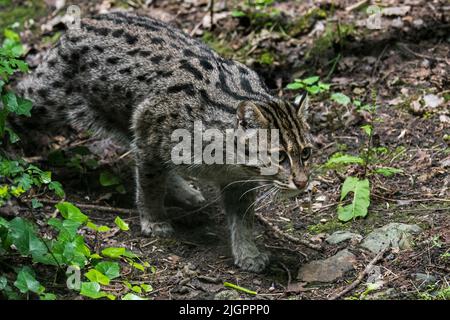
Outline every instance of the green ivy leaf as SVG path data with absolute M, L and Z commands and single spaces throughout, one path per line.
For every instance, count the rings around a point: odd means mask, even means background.
M 153 287 L 151 285 L 147 284 L 141 284 L 142 289 L 147 293 L 153 291 Z
M 390 177 L 398 173 L 402 173 L 404 171 L 401 169 L 390 167 L 382 167 L 374 170 L 375 173 L 380 174 L 387 177 Z
M 59 203 L 55 206 L 61 214 L 65 219 L 72 220 L 77 222 L 84 223 L 88 221 L 88 217 L 81 212 L 79 208 L 68 202 L 62 202 L 60 203 Z
M 128 231 L 129 229 L 129 225 L 118 216 L 117 216 L 114 221 L 117 226 L 123 231 Z
M 132 293 L 127 293 L 126 295 L 122 297 L 122 300 L 149 300 L 146 298 L 140 297 Z
M 120 267 L 118 263 L 116 262 L 106 261 L 102 261 L 104 262 L 99 262 L 94 268 L 103 274 L 110 279 L 114 279 L 120 276 Z
M 234 17 L 245 17 L 246 15 L 246 13 L 242 11 L 237 10 L 233 10 L 231 14 L 233 18 Z
M 365 217 L 368 212 L 368 208 L 370 204 L 370 184 L 368 179 L 359 180 L 358 178 L 350 176 L 346 178 L 342 187 L 340 201 L 344 200 L 350 192 L 353 193 L 352 201 L 349 205 L 343 206 L 340 204 L 338 207 L 338 216 L 339 220 L 346 222 L 357 217 Z
M 319 76 L 313 76 L 302 80 L 303 83 L 307 85 L 312 85 L 319 81 Z
M 11 240 L 14 245 L 21 254 L 26 256 L 31 255 L 34 257 L 38 257 L 42 256 L 47 253 L 47 249 L 45 245 L 42 241 L 37 235 L 34 227 L 31 223 L 21 217 L 17 217 L 9 222 L 10 234 Z
M 80 294 L 82 295 L 93 299 L 97 299 L 101 298 L 106 297 L 106 293 L 100 291 L 101 288 L 99 283 L 93 282 L 83 282 L 81 283 L 81 287 Z
M 342 166 L 353 164 L 360 164 L 360 165 L 364 164 L 364 159 L 358 156 L 354 156 L 350 155 L 337 153 L 338 154 L 335 154 L 326 162 L 324 166 L 327 168 L 333 168 L 344 165 Z
M 103 256 L 115 259 L 124 256 L 126 252 L 126 250 L 127 249 L 119 247 L 121 248 L 110 247 L 105 249 L 101 252 Z
M 351 103 L 351 99 L 349 97 L 342 93 L 335 93 L 331 95 L 331 99 L 339 104 L 346 106 Z
M 371 136 L 373 128 L 371 125 L 365 125 L 360 127 L 362 128 L 360 129 L 364 129 L 363 130 L 367 136 Z
M 110 281 L 110 280 L 107 276 L 95 269 L 92 269 L 85 273 L 86 278 L 90 280 L 92 282 L 96 282 L 103 285 L 109 285 Z
M 291 90 L 297 90 L 302 89 L 306 86 L 303 83 L 299 82 L 295 82 L 288 84 L 286 87 L 286 89 Z
M 56 300 L 56 298 L 57 298 L 55 294 L 51 293 L 42 293 L 44 294 L 40 295 L 40 300 Z
M 14 282 L 14 286 L 18 288 L 21 293 L 33 292 L 39 294 L 44 292 L 45 288 L 36 280 L 34 275 L 32 271 L 29 267 L 23 267 L 19 272 L 17 276 L 17 280 Z
M 113 186 L 118 185 L 121 183 L 119 178 L 110 172 L 106 171 L 105 171 L 100 174 L 100 184 L 105 187 Z
M 34 198 L 34 200 L 33 198 L 31 202 L 32 204 L 32 208 L 35 209 L 42 208 L 43 206 L 43 204 L 41 202 Z
M 48 184 L 49 189 L 55 192 L 55 193 L 58 197 L 63 198 L 65 195 L 65 193 L 62 187 L 61 183 L 60 183 L 56 181 L 53 181 Z

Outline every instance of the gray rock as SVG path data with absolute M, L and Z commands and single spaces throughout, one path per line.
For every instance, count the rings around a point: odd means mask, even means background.
M 329 258 L 322 260 L 313 261 L 307 264 L 303 265 L 300 269 L 298 273 L 297 279 L 306 282 L 331 282 L 341 277 L 348 271 L 352 270 L 356 261 L 356 257 L 349 250 L 345 249 L 340 251 L 335 255 Z
M 391 223 L 386 225 L 371 232 L 364 240 L 361 246 L 369 250 L 375 254 L 389 247 L 400 249 L 406 249 L 411 247 L 411 234 L 419 233 L 422 229 L 416 225 L 411 225 L 400 223 Z
M 234 290 L 224 290 L 219 292 L 214 296 L 214 300 L 240 300 L 240 297 L 238 293 Z
M 347 231 L 344 231 L 340 230 L 342 231 L 337 231 L 332 234 L 326 238 L 326 242 L 332 244 L 337 244 L 347 240 L 351 240 L 356 242 L 360 242 L 361 241 L 363 237 L 361 235 Z

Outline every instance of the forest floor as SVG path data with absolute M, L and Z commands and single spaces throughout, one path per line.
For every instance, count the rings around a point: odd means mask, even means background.
M 275 94 L 293 99 L 296 92 L 284 89 L 295 79 L 318 75 L 322 82 L 331 84 L 330 92 L 340 92 L 369 104 L 376 94 L 378 108 L 375 114 L 359 110 L 351 103 L 346 106 L 331 101 L 329 92 L 311 96 L 310 120 L 315 139 L 314 163 L 318 169 L 312 178 L 310 191 L 291 200 L 279 200 L 262 204 L 256 211 L 263 219 L 255 219 L 257 243 L 270 254 L 271 263 L 264 273 L 256 274 L 243 271 L 233 266 L 223 212 L 212 189 L 201 186 L 212 205 L 199 212 L 185 212 L 186 220 L 176 224 L 177 236 L 172 239 L 146 238 L 140 235 L 138 214 L 113 208 L 133 208 L 132 158 L 112 141 L 98 140 L 84 133 L 48 137 L 42 144 L 23 151 L 28 160 L 51 171 L 64 187 L 68 200 L 78 204 L 93 221 L 111 226 L 118 213 L 130 224 L 131 231 L 103 233 L 99 245 L 125 246 L 156 267 L 156 273 L 144 274 L 125 269 L 129 280 L 150 282 L 154 290 L 146 295 L 155 299 L 329 299 L 351 284 L 360 275 L 362 280 L 357 286 L 339 298 L 370 299 L 424 299 L 449 298 L 450 247 L 450 5 L 446 0 L 424 1 L 420 0 L 384 1 L 380 29 L 370 28 L 366 10 L 368 1 L 352 7 L 355 1 L 278 1 L 262 9 L 216 0 L 212 26 L 206 0 L 174 1 L 110 1 L 100 1 L 78 1 L 83 16 L 120 9 L 133 11 L 166 21 L 201 39 L 227 58 L 237 59 L 256 70 Z M 368 216 L 344 223 L 339 221 L 337 211 L 343 179 L 349 174 L 361 175 L 361 167 L 349 166 L 344 171 L 319 169 L 336 151 L 357 155 L 366 145 L 367 138 L 360 126 L 374 121 L 373 145 L 380 150 L 378 166 L 401 168 L 402 173 L 389 177 L 371 175 L 371 201 Z M 59 1 L 46 1 L 31 13 L 9 6 L 9 17 L 26 22 L 21 36 L 28 50 L 27 61 L 33 69 L 61 32 L 60 17 L 65 9 L 51 7 Z M 368 275 L 363 273 L 375 255 L 363 245 L 373 231 L 385 226 L 385 233 L 399 226 L 393 222 L 405 224 L 401 230 L 393 231 L 392 247 L 376 260 Z M 99 185 L 99 175 L 107 170 L 120 177 L 124 190 Z M 49 204 L 33 213 L 42 221 L 53 213 L 52 199 L 46 197 L 42 202 Z M 224 288 L 223 282 L 230 282 L 257 292 L 254 296 Z M 328 237 L 337 231 L 348 232 L 349 240 L 333 244 Z M 128 290 L 123 284 L 116 282 L 108 287 L 108 291 L 118 293 Z M 76 292 L 58 288 L 59 294 L 68 299 L 80 298 Z M 32 214 L 24 201 L 17 204 L 22 215 Z M 294 239 L 301 239 L 320 247 L 317 251 Z M 99 206 L 92 210 L 82 205 Z M 336 255 L 344 258 L 325 260 Z

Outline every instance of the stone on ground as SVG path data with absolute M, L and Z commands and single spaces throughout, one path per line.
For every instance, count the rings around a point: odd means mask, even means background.
M 366 236 L 361 246 L 369 250 L 373 253 L 376 254 L 385 249 L 386 248 L 391 247 L 397 249 L 406 249 L 411 248 L 411 234 L 419 233 L 422 229 L 416 225 L 411 225 L 400 223 L 390 223 L 382 227 L 374 230 Z
M 313 261 L 302 266 L 298 273 L 298 279 L 305 282 L 332 282 L 337 279 L 343 276 L 347 272 L 353 269 L 356 262 L 356 257 L 349 250 L 345 249 L 340 251 L 332 257 L 322 260 Z
M 361 241 L 363 237 L 361 235 L 347 231 L 340 230 L 335 232 L 326 238 L 326 242 L 330 244 L 336 244 L 340 243 L 344 241 L 350 240 L 353 242 L 359 242 Z

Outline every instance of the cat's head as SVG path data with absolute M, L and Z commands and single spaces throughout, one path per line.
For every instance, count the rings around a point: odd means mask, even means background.
M 306 189 L 309 181 L 309 168 L 313 145 L 309 126 L 307 122 L 308 99 L 306 93 L 297 98 L 294 104 L 280 99 L 267 103 L 248 101 L 242 102 L 237 109 L 236 118 L 236 127 L 250 136 L 256 134 L 254 129 L 267 129 L 267 151 L 268 157 L 264 159 L 258 158 L 257 164 L 246 166 L 256 175 L 260 175 L 262 180 L 268 180 L 286 196 L 294 196 Z M 270 134 L 278 132 L 278 143 L 274 143 L 276 135 Z

